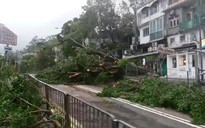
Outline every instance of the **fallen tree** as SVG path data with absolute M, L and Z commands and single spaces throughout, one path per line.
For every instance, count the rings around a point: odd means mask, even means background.
M 133 63 L 128 60 L 123 59 L 119 59 L 116 57 L 108 50 L 97 48 L 94 46 L 97 44 L 90 44 L 90 46 L 85 46 L 73 39 L 69 37 L 64 37 L 64 38 L 57 34 L 57 38 L 60 43 L 60 44 L 56 46 L 61 46 L 63 49 L 65 45 L 73 50 L 72 55 L 65 59 L 63 59 L 55 65 L 55 66 L 42 71 L 43 72 L 38 73 L 36 77 L 46 82 L 51 83 L 60 83 L 81 82 L 87 84 L 94 84 L 112 82 L 119 80 L 124 78 L 126 67 L 130 63 L 139 69 L 141 69 L 146 72 L 147 75 L 152 76 L 159 76 L 149 69 L 145 67 L 141 67 L 137 66 Z M 72 43 L 69 42 L 72 41 Z
M 53 107 L 43 98 L 36 85 L 30 81 L 26 78 L 19 75 L 14 71 L 11 68 L 5 67 L 1 70 L 0 75 L 0 79 L 1 77 L 0 84 L 0 127 L 4 127 L 27 128 L 45 128 L 43 127 L 51 128 L 55 127 L 58 128 L 62 127 L 59 120 L 56 117 L 57 113 L 52 112 L 51 109 L 47 110 L 45 106 L 46 106 L 47 103 L 50 107 L 50 108 L 55 109 L 55 107 Z
M 114 56 L 110 53 L 104 50 L 96 49 L 84 46 L 73 39 L 71 38 L 64 40 L 63 39 L 59 34 L 57 37 L 59 41 L 61 41 L 60 45 L 66 43 L 66 40 L 72 40 L 75 44 L 75 46 L 71 45 L 73 51 L 74 50 L 76 54 L 77 55 L 68 57 L 68 59 L 62 60 L 58 63 L 56 67 L 51 68 L 38 74 L 37 73 L 37 77 L 41 79 L 48 78 L 56 81 L 61 80 L 68 82 L 83 82 L 87 84 L 92 84 L 99 80 L 99 81 L 103 82 L 108 81 L 113 81 L 118 80 L 123 78 L 125 74 L 125 68 L 124 68 L 127 61 L 123 60 L 124 61 L 122 64 L 122 60 L 119 59 Z M 45 82 L 49 82 L 51 81 L 47 81 Z

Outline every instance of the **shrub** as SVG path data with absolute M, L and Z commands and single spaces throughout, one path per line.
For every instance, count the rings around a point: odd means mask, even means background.
M 24 77 L 19 75 L 14 71 L 10 68 L 5 67 L 5 68 L 1 70 L 0 75 L 1 76 L 0 83 L 0 127 L 3 128 L 21 128 L 34 127 L 34 125 L 46 118 L 48 119 L 55 120 L 57 119 L 46 114 L 43 105 L 44 107 L 46 103 L 42 98 L 37 87 L 30 81 Z M 45 128 L 46 126 L 47 128 L 47 124 L 43 123 L 35 126 L 36 127 L 41 127 L 43 124 Z M 49 114 L 53 114 L 51 113 L 49 112 Z
M 190 87 L 184 83 L 168 83 L 164 81 L 159 78 L 148 78 L 144 80 L 143 80 L 140 85 L 136 86 L 132 81 L 127 80 L 121 81 L 114 87 L 105 88 L 101 94 L 97 94 L 100 96 L 117 97 L 121 97 L 127 99 L 131 101 L 136 102 L 150 106 L 162 107 L 174 109 L 181 112 L 188 114 L 193 118 L 193 123 L 200 124 L 205 124 L 205 95 L 201 89 L 197 86 L 194 86 Z

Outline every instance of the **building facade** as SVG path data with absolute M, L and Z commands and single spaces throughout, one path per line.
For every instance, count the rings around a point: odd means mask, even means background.
M 205 69 L 205 50 L 201 50 L 205 45 L 203 46 L 202 41 L 204 38 L 204 44 L 205 42 L 205 0 L 146 0 L 137 10 L 137 24 L 140 33 L 139 40 L 140 43 L 137 50 L 137 55 L 133 55 L 127 58 L 133 58 L 142 57 L 143 61 L 151 55 L 155 55 L 155 61 L 147 63 L 152 64 L 152 69 L 159 73 L 162 75 L 166 75 L 171 78 L 195 78 L 199 68 Z M 170 49 L 174 51 L 174 52 L 164 55 L 160 52 L 159 48 Z M 131 44 L 131 48 L 133 47 Z M 199 50 L 201 54 L 199 54 Z
M 137 16 L 137 26 L 139 30 L 139 42 L 140 42 L 138 46 L 137 53 L 139 55 L 134 55 L 134 57 L 141 57 L 142 60 L 146 62 L 142 64 L 148 66 L 150 70 L 152 70 L 156 73 L 160 74 L 161 75 L 166 75 L 167 70 L 166 65 L 166 57 L 159 56 L 158 47 L 166 47 L 167 45 L 165 26 L 164 24 L 165 22 L 165 13 L 163 12 L 167 7 L 167 0 L 148 0 L 143 2 L 141 6 L 137 9 L 136 18 Z M 131 48 L 133 47 L 131 44 Z
M 168 77 L 175 78 L 195 78 L 196 70 L 195 71 L 196 64 L 196 60 L 200 60 L 202 58 L 196 58 L 196 49 L 200 49 L 200 44 L 202 39 L 205 38 L 205 11 L 203 7 L 205 7 L 205 1 L 203 0 L 169 0 L 167 8 L 164 10 L 165 16 L 165 28 L 167 36 L 168 47 L 174 49 L 175 53 L 167 56 L 167 73 Z

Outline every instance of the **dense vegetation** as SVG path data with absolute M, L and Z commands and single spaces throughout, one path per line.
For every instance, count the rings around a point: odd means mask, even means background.
M 150 106 L 155 107 L 162 107 L 174 109 L 181 112 L 188 114 L 193 118 L 193 123 L 200 124 L 205 124 L 205 95 L 201 89 L 195 85 L 195 86 L 188 87 L 185 83 L 168 83 L 158 78 L 148 78 L 144 80 L 143 80 L 138 83 L 129 80 L 125 80 L 121 81 L 114 87 L 105 88 L 102 93 L 98 94 L 99 96 L 114 97 L 119 97 L 127 99 L 131 101 Z
M 5 67 L 1 69 L 0 76 L 0 108 L 0 127 L 3 128 L 29 128 L 27 127 L 36 128 L 48 128 L 61 127 L 60 123 L 55 118 L 55 114 L 50 111 L 45 109 L 46 101 L 41 97 L 40 93 L 34 83 L 31 82 L 25 77 L 19 75 L 10 67 Z
M 35 53 L 23 57 L 21 63 L 21 72 L 35 72 L 40 71 L 37 75 L 38 78 L 48 83 L 66 83 L 81 82 L 85 84 L 104 84 L 108 82 L 118 81 L 118 80 L 123 78 L 125 66 L 129 63 L 125 60 L 119 60 L 122 56 L 122 51 L 129 48 L 129 46 L 132 42 L 132 38 L 136 33 L 132 32 L 138 28 L 134 28 L 133 21 L 134 17 L 130 11 L 130 5 L 128 5 L 124 2 L 120 9 L 119 13 L 115 12 L 115 3 L 110 0 L 88 0 L 87 5 L 83 7 L 84 11 L 79 18 L 68 21 L 63 25 L 61 33 L 54 37 L 45 40 L 36 38 L 32 39 L 29 46 L 25 50 L 26 53 Z M 114 87 L 105 88 L 103 92 L 98 96 L 119 97 L 150 106 L 154 106 L 170 108 L 186 113 L 193 117 L 193 122 L 199 124 L 205 124 L 205 96 L 201 89 L 195 86 L 189 87 L 184 83 L 176 84 L 172 83 L 168 83 L 156 78 L 148 78 L 137 83 L 129 80 L 121 81 Z M 42 100 L 35 100 L 39 98 L 35 91 L 29 92 L 30 88 L 34 87 L 20 76 L 10 77 L 10 74 L 7 81 L 0 84 L 7 84 L 7 86 L 1 86 L 0 90 L 4 96 L 0 98 L 0 101 L 6 101 L 1 103 L 3 106 L 2 110 L 7 110 L 4 115 L 0 115 L 0 119 L 2 120 L 6 117 L 11 115 L 14 121 L 0 125 L 17 126 L 16 115 L 18 115 L 18 120 L 23 119 L 23 117 L 28 117 L 27 125 L 23 123 L 18 127 L 23 126 L 30 125 L 42 118 L 42 115 L 38 114 L 31 118 L 27 115 L 29 111 L 35 111 L 36 108 L 28 105 L 20 106 L 23 105 L 22 101 L 17 100 L 13 97 L 13 93 L 18 96 L 23 97 L 37 106 L 42 105 Z M 19 88 L 18 92 L 7 90 L 15 85 L 15 88 Z M 138 74 L 145 74 L 148 72 L 142 67 Z M 137 60 L 136 64 L 141 64 L 142 62 Z M 27 90 L 30 95 L 24 94 Z M 12 110 L 15 105 L 17 109 Z M 7 106 L 11 103 L 11 107 Z M 12 114 L 8 114 L 11 110 Z M 156 57 L 152 56 L 151 59 Z M 134 0 L 130 0 L 131 3 Z
M 69 57 L 63 61 L 60 62 L 51 68 L 49 68 L 40 72 L 36 75 L 36 77 L 46 82 L 51 83 L 66 83 L 81 82 L 85 84 L 102 84 L 121 79 L 124 76 L 125 72 L 124 73 L 125 66 L 128 62 L 125 60 L 119 60 L 109 54 L 106 54 L 102 52 L 97 51 L 92 48 L 88 47 L 84 48 L 77 47 L 75 51 L 77 55 Z

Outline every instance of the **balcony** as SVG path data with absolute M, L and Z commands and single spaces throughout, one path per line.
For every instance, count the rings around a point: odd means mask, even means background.
M 205 25 L 205 17 L 201 17 L 201 18 L 197 20 L 193 20 L 193 19 L 190 21 L 184 21 L 179 24 L 180 30 L 181 31 L 185 31 L 189 29 L 190 29 L 203 25 Z
M 151 33 L 150 36 L 150 41 L 159 40 L 157 39 L 161 39 L 165 36 L 164 35 L 163 31 L 157 31 L 159 32 Z
M 178 7 L 183 6 L 189 3 L 191 0 L 169 0 L 168 5 L 168 6 L 164 11 L 172 9 Z

